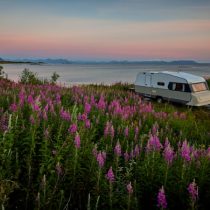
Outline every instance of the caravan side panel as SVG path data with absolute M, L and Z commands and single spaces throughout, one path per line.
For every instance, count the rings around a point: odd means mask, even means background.
M 152 75 L 151 79 L 151 83 L 149 86 L 142 83 L 141 84 L 137 83 L 135 83 L 135 91 L 144 96 L 154 98 L 162 97 L 164 100 L 177 102 L 186 104 L 187 103 L 191 100 L 191 93 L 182 91 L 170 90 L 169 89 L 169 83 L 176 83 L 187 84 L 185 79 L 181 78 L 178 78 L 167 74 L 161 73 L 153 73 L 155 74 L 150 74 Z

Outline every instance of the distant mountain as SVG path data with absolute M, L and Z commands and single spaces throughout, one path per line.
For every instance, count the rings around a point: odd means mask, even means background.
M 42 62 L 44 63 L 53 64 L 72 64 L 73 62 L 66 59 L 40 59 L 42 60 L 37 60 Z
M 191 60 L 178 60 L 176 61 L 111 61 L 108 63 L 119 64 L 136 64 L 151 65 L 167 65 L 165 64 L 170 65 L 192 65 L 199 64 L 198 62 Z
M 181 65 L 188 65 L 199 64 L 195 61 L 191 60 L 180 60 L 176 61 L 171 61 L 170 64 Z
M 5 59 L 0 58 L 0 62 L 3 63 L 20 63 L 37 64 L 120 64 L 132 64 L 151 65 L 197 65 L 210 64 L 210 63 L 200 63 L 193 60 L 183 60 L 165 61 L 161 61 L 163 60 L 157 61 L 130 61 L 126 60 L 118 61 L 115 60 L 111 61 L 84 61 L 80 60 L 76 61 L 72 61 L 65 59 L 53 59 L 49 58 L 43 59 Z

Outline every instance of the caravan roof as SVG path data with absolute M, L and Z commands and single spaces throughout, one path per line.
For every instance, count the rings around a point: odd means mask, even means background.
M 185 79 L 185 81 L 186 79 L 188 83 L 194 83 L 205 82 L 205 79 L 202 77 L 187 73 L 183 72 L 175 72 L 167 71 L 163 71 L 159 73 L 163 73 L 174 76 Z

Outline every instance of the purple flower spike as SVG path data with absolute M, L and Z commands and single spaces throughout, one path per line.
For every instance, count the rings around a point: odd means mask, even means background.
M 172 146 L 171 148 L 169 141 L 166 145 L 165 143 L 166 147 L 164 149 L 163 154 L 164 158 L 168 165 L 171 165 L 173 161 L 174 157 L 174 152 Z
M 130 156 L 129 155 L 127 151 L 124 153 L 124 156 L 125 162 L 129 161 Z
M 129 133 L 129 129 L 128 126 L 127 126 L 124 131 L 124 136 L 127 137 L 128 137 Z
M 91 105 L 89 103 L 85 103 L 85 113 L 88 113 L 86 114 L 90 113 L 91 109 Z
M 31 124 L 35 124 L 35 120 L 32 114 L 30 117 L 30 122 Z
M 102 153 L 100 152 L 102 151 L 100 151 L 97 156 L 97 161 L 99 165 L 100 168 L 103 168 L 105 161 L 105 159 Z
M 132 194 L 133 192 L 133 188 L 131 184 L 131 183 L 130 181 L 128 185 L 127 183 L 127 186 L 126 186 L 128 194 Z
M 13 112 L 16 112 L 18 110 L 18 106 L 14 103 L 12 104 L 11 104 L 9 109 Z
M 155 151 L 160 151 L 162 148 L 163 147 L 161 143 L 160 142 L 159 138 L 155 135 L 153 135 L 155 136 L 151 135 L 146 147 L 146 151 L 148 152 Z
M 106 173 L 106 177 L 109 181 L 110 182 L 112 183 L 113 181 L 114 183 L 115 177 L 111 166 L 110 169 L 109 168 L 107 175 Z
M 165 194 L 164 187 L 162 186 L 159 191 L 157 198 L 158 204 L 157 206 L 160 208 L 165 209 L 167 208 L 167 203 Z
M 119 142 L 120 141 L 118 141 L 114 149 L 114 152 L 118 157 L 121 156 L 121 146 Z
M 191 160 L 191 153 L 190 155 L 191 152 L 189 144 L 187 141 L 188 140 L 185 140 L 182 145 L 181 150 L 181 154 L 182 158 L 188 162 L 192 161 Z
M 55 167 L 57 175 L 60 176 L 63 174 L 63 171 L 60 163 L 59 162 L 55 165 L 57 166 Z
M 80 147 L 80 137 L 78 133 L 75 137 L 74 143 L 76 148 L 79 149 Z
M 85 126 L 86 128 L 90 128 L 91 126 L 90 120 L 88 118 L 85 122 Z
M 195 180 L 193 180 L 193 182 L 189 184 L 188 188 L 187 188 L 190 195 L 190 197 L 194 203 L 198 198 L 198 187 L 196 183 L 195 184 Z
M 77 129 L 77 125 L 76 124 L 72 124 L 69 128 L 68 130 L 71 134 L 76 133 Z

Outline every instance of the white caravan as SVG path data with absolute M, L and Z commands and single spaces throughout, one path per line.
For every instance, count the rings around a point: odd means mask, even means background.
M 135 92 L 136 92 L 143 96 L 157 99 L 160 103 L 163 100 L 169 101 L 176 102 L 192 106 L 201 106 L 210 104 L 210 92 L 207 85 L 206 80 L 202 77 L 182 72 L 178 72 L 163 71 L 159 72 L 143 72 L 138 74 L 136 78 L 135 85 Z

